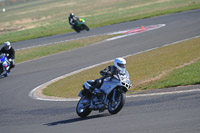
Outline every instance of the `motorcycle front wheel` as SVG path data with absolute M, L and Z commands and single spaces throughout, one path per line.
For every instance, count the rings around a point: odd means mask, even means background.
M 108 106 L 108 110 L 110 114 L 116 114 L 121 110 L 125 103 L 125 100 L 126 98 L 124 93 L 120 93 L 116 96 L 115 101 L 111 100 L 109 101 Z
M 83 96 L 83 98 L 82 96 L 78 103 L 76 109 L 76 111 L 79 117 L 80 116 L 82 118 L 87 117 L 91 112 L 92 110 L 88 107 L 90 106 L 85 105 L 84 100 L 87 100 L 87 97 Z

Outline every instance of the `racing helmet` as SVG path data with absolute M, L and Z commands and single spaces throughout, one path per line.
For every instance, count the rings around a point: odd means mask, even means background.
M 8 50 L 12 49 L 11 48 L 11 44 L 8 40 L 7 42 L 3 42 L 5 43 L 3 44 L 5 49 Z
M 126 60 L 123 58 L 115 58 L 114 62 L 114 66 L 120 70 L 120 72 L 123 72 L 124 73 L 126 69 Z
M 70 13 L 69 15 L 70 17 L 74 17 L 75 16 L 74 13 Z

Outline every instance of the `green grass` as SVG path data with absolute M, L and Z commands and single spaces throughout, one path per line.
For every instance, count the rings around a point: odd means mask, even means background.
M 183 68 L 177 69 L 184 64 L 195 60 L 199 59 L 200 55 L 200 47 L 199 43 L 200 41 L 200 37 L 186 41 L 160 48 L 132 56 L 126 58 L 127 62 L 127 69 L 129 72 L 130 76 L 133 86 L 128 93 L 129 94 L 149 89 L 156 88 L 161 88 L 159 86 L 162 86 L 162 88 L 173 86 L 189 84 L 196 84 L 200 82 L 199 74 L 199 61 L 196 63 Z M 82 84 L 87 80 L 95 79 L 100 77 L 99 71 L 103 69 L 107 66 L 113 64 L 113 62 L 106 64 L 87 70 L 81 72 L 70 76 L 56 82 L 48 86 L 43 90 L 43 94 L 45 95 L 61 97 L 77 97 L 77 95 L 82 88 Z M 174 75 L 165 78 L 172 70 Z M 155 85 L 155 86 L 151 87 L 153 80 Z M 183 78 L 185 73 L 187 77 Z M 164 78 L 160 81 L 156 81 L 162 78 Z M 174 82 L 177 84 L 172 84 L 170 82 Z M 169 83 L 167 82 L 171 79 Z M 156 83 L 158 83 L 158 87 Z
M 63 52 L 77 48 L 85 46 L 99 42 L 114 36 L 117 36 L 115 35 L 101 35 L 99 36 L 90 37 L 86 38 L 77 40 L 74 40 L 63 43 L 54 44 L 45 46 L 41 46 L 33 48 L 25 49 L 16 51 L 16 57 L 15 62 L 18 63 L 34 59 L 50 55 L 58 53 Z
M 187 85 L 196 84 L 200 84 L 200 60 L 195 63 L 188 66 L 182 67 L 184 68 L 177 69 L 172 72 L 166 76 L 155 82 L 151 82 L 146 85 L 146 89 L 147 88 L 151 89 L 156 88 L 173 87 L 176 86 Z
M 20 5 L 8 7 L 6 13 L 0 12 L 0 43 L 8 40 L 12 42 L 34 38 L 70 32 L 72 31 L 68 23 L 68 16 L 69 12 L 74 12 L 78 16 L 84 17 L 87 25 L 91 28 L 103 26 L 122 22 L 156 16 L 166 14 L 188 10 L 200 8 L 200 1 L 198 0 L 142 0 L 126 0 L 128 1 L 120 0 L 100 0 L 58 0 L 54 1 L 50 0 L 39 0 Z
M 72 31 L 69 26 L 67 17 L 68 17 L 69 12 L 73 12 L 78 16 L 84 17 L 87 25 L 91 28 L 123 22 L 167 14 L 200 8 L 200 0 L 126 0 L 128 1 L 120 0 L 100 0 L 102 1 L 94 0 L 39 0 L 31 2 L 25 4 L 8 7 L 6 13 L 0 12 L 0 43 L 8 40 L 12 42 L 34 38 L 70 32 Z M 129 92 L 133 92 L 151 88 L 151 84 L 146 85 L 146 81 L 153 79 L 159 75 L 185 63 L 195 59 L 200 56 L 199 38 L 198 38 L 168 47 L 161 48 L 158 50 L 152 51 L 126 58 L 128 63 L 127 68 L 129 71 L 131 76 L 131 80 L 134 84 L 134 86 Z M 49 46 L 43 46 L 25 50 L 17 51 L 16 54 L 16 61 L 17 63 L 41 57 L 88 45 L 105 39 L 109 36 L 104 36 L 104 37 L 81 40 Z M 62 79 L 63 83 L 59 82 L 51 85 L 52 89 L 43 91 L 45 94 L 66 97 L 74 96 L 75 97 L 80 90 L 83 82 L 88 79 L 94 79 L 99 77 L 98 72 L 109 64 L 105 64 L 105 65 L 97 67 L 91 70 L 79 73 L 85 77 L 78 75 L 81 79 L 77 79 L 77 75 L 70 76 L 68 80 Z M 79 84 L 74 84 L 75 79 Z

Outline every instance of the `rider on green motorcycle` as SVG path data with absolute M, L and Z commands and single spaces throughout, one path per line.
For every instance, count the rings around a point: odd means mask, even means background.
M 69 23 L 73 28 L 75 26 L 76 22 L 76 21 L 78 17 L 75 16 L 74 13 L 70 13 L 68 18 L 69 22 Z
M 85 24 L 85 20 L 83 18 L 75 17 L 76 16 L 72 13 L 70 13 L 68 19 L 69 17 L 69 24 L 70 24 L 72 29 L 73 29 L 78 33 L 81 31 L 85 30 L 88 31 L 90 30 L 88 26 Z

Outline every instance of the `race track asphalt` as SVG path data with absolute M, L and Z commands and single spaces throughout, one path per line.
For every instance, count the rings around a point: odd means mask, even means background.
M 93 29 L 89 32 L 83 32 L 79 34 L 71 33 L 42 38 L 24 41 L 13 44 L 13 46 L 17 49 L 50 43 L 54 42 L 100 34 L 129 29 L 143 25 L 167 24 L 166 26 L 159 29 L 154 30 L 127 37 L 111 41 L 104 42 L 76 49 L 66 52 L 46 57 L 31 61 L 18 64 L 16 66 L 8 77 L 0 79 L 0 133 L 59 133 L 63 132 L 72 133 L 97 133 L 101 132 L 118 133 L 124 132 L 131 133 L 173 133 L 177 132 L 186 133 L 200 133 L 200 91 L 176 94 L 139 97 L 127 98 L 125 106 L 117 115 L 109 115 L 107 111 L 100 114 L 97 112 L 92 112 L 88 118 L 84 119 L 80 119 L 75 112 L 76 102 L 60 102 L 42 101 L 33 99 L 28 96 L 29 92 L 36 87 L 48 81 L 73 71 L 99 63 L 110 60 L 116 57 L 128 55 L 169 44 L 178 41 L 200 35 L 200 10 L 193 10 L 185 12 L 179 13 L 135 21 L 117 24 L 100 28 Z

